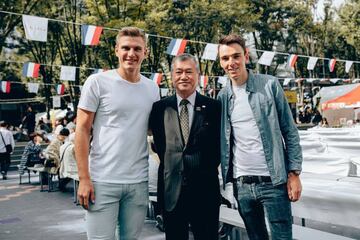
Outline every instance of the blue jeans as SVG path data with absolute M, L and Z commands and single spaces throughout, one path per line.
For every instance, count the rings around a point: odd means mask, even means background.
M 137 240 L 143 227 L 146 215 L 148 203 L 148 182 L 137 183 L 133 184 L 117 184 L 93 182 L 95 193 L 95 204 L 90 204 L 89 209 L 86 214 L 86 224 L 88 239 L 91 240 L 112 240 L 117 239 L 116 233 L 117 231 L 121 240 Z
M 249 239 L 252 240 L 267 240 L 269 238 L 265 222 L 265 214 L 269 223 L 271 234 L 271 240 L 277 240 L 292 239 L 292 227 L 291 206 L 287 192 L 286 184 L 275 186 L 270 182 L 253 183 L 249 184 L 240 182 L 242 181 L 237 179 L 234 183 L 234 195 L 237 200 L 239 208 L 238 209 L 241 216 L 245 224 Z

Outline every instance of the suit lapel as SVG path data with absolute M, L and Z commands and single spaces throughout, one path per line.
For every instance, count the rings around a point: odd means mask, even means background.
M 177 102 L 176 95 L 175 95 L 171 97 L 170 96 L 168 106 L 165 110 L 164 119 L 165 126 L 167 125 L 172 127 L 176 135 L 178 135 L 181 140 L 181 144 L 182 144 L 181 148 L 184 148 L 184 141 L 182 137 L 182 133 L 181 132 L 179 119 L 178 112 Z
M 204 111 L 204 109 L 205 105 L 204 105 L 202 100 L 203 100 L 202 96 L 197 92 L 196 94 L 194 110 L 193 121 L 191 127 L 189 138 L 189 142 L 193 139 L 196 133 L 200 128 L 203 121 L 203 118 L 202 111 Z

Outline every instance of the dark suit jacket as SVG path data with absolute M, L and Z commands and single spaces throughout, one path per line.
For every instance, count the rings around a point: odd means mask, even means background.
M 218 101 L 201 95 L 197 92 L 195 101 L 194 114 L 188 142 L 186 146 L 182 137 L 178 111 L 176 95 L 166 98 L 154 103 L 150 117 L 150 125 L 154 138 L 155 149 L 160 159 L 160 163 L 158 175 L 158 202 L 161 208 L 167 211 L 171 211 L 175 207 L 181 191 L 183 178 L 186 177 L 187 186 L 194 193 L 194 197 L 205 197 L 204 201 L 213 201 L 217 204 L 220 200 L 219 184 L 218 177 L 218 168 L 220 161 L 220 127 L 221 107 Z M 184 161 L 191 164 L 191 168 L 184 167 Z

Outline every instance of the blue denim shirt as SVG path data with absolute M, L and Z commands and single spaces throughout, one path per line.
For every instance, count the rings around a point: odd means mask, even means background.
M 254 74 L 249 69 L 249 74 L 247 82 L 246 91 L 249 93 L 248 100 L 261 136 L 266 161 L 273 185 L 279 185 L 287 182 L 287 173 L 291 170 L 301 170 L 302 160 L 302 153 L 298 131 L 293 119 L 287 100 L 277 78 L 268 75 Z M 224 184 L 232 180 L 233 176 L 232 151 L 233 140 L 232 137 L 232 129 L 230 117 L 234 106 L 234 98 L 230 79 L 229 78 L 226 87 L 219 92 L 218 97 L 222 104 L 221 135 L 221 165 Z

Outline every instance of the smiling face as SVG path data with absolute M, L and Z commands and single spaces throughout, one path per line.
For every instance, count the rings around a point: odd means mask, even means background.
M 177 93 L 183 98 L 187 98 L 188 97 L 195 91 L 198 84 L 199 74 L 199 73 L 196 67 L 196 63 L 191 59 L 188 59 L 184 60 L 178 60 L 173 63 L 172 74 L 172 81 Z
M 118 58 L 120 66 L 120 71 L 129 72 L 140 71 L 141 64 L 142 62 L 145 58 L 146 54 L 146 50 L 145 41 L 140 37 L 123 36 L 118 39 L 118 40 L 117 44 L 115 48 L 116 55 Z
M 221 66 L 232 81 L 244 83 L 247 79 L 248 73 L 247 75 L 246 64 L 249 60 L 249 56 L 248 51 L 243 49 L 243 47 L 236 43 L 232 43 L 228 45 L 224 45 L 224 44 L 219 46 L 219 52 L 220 64 Z

